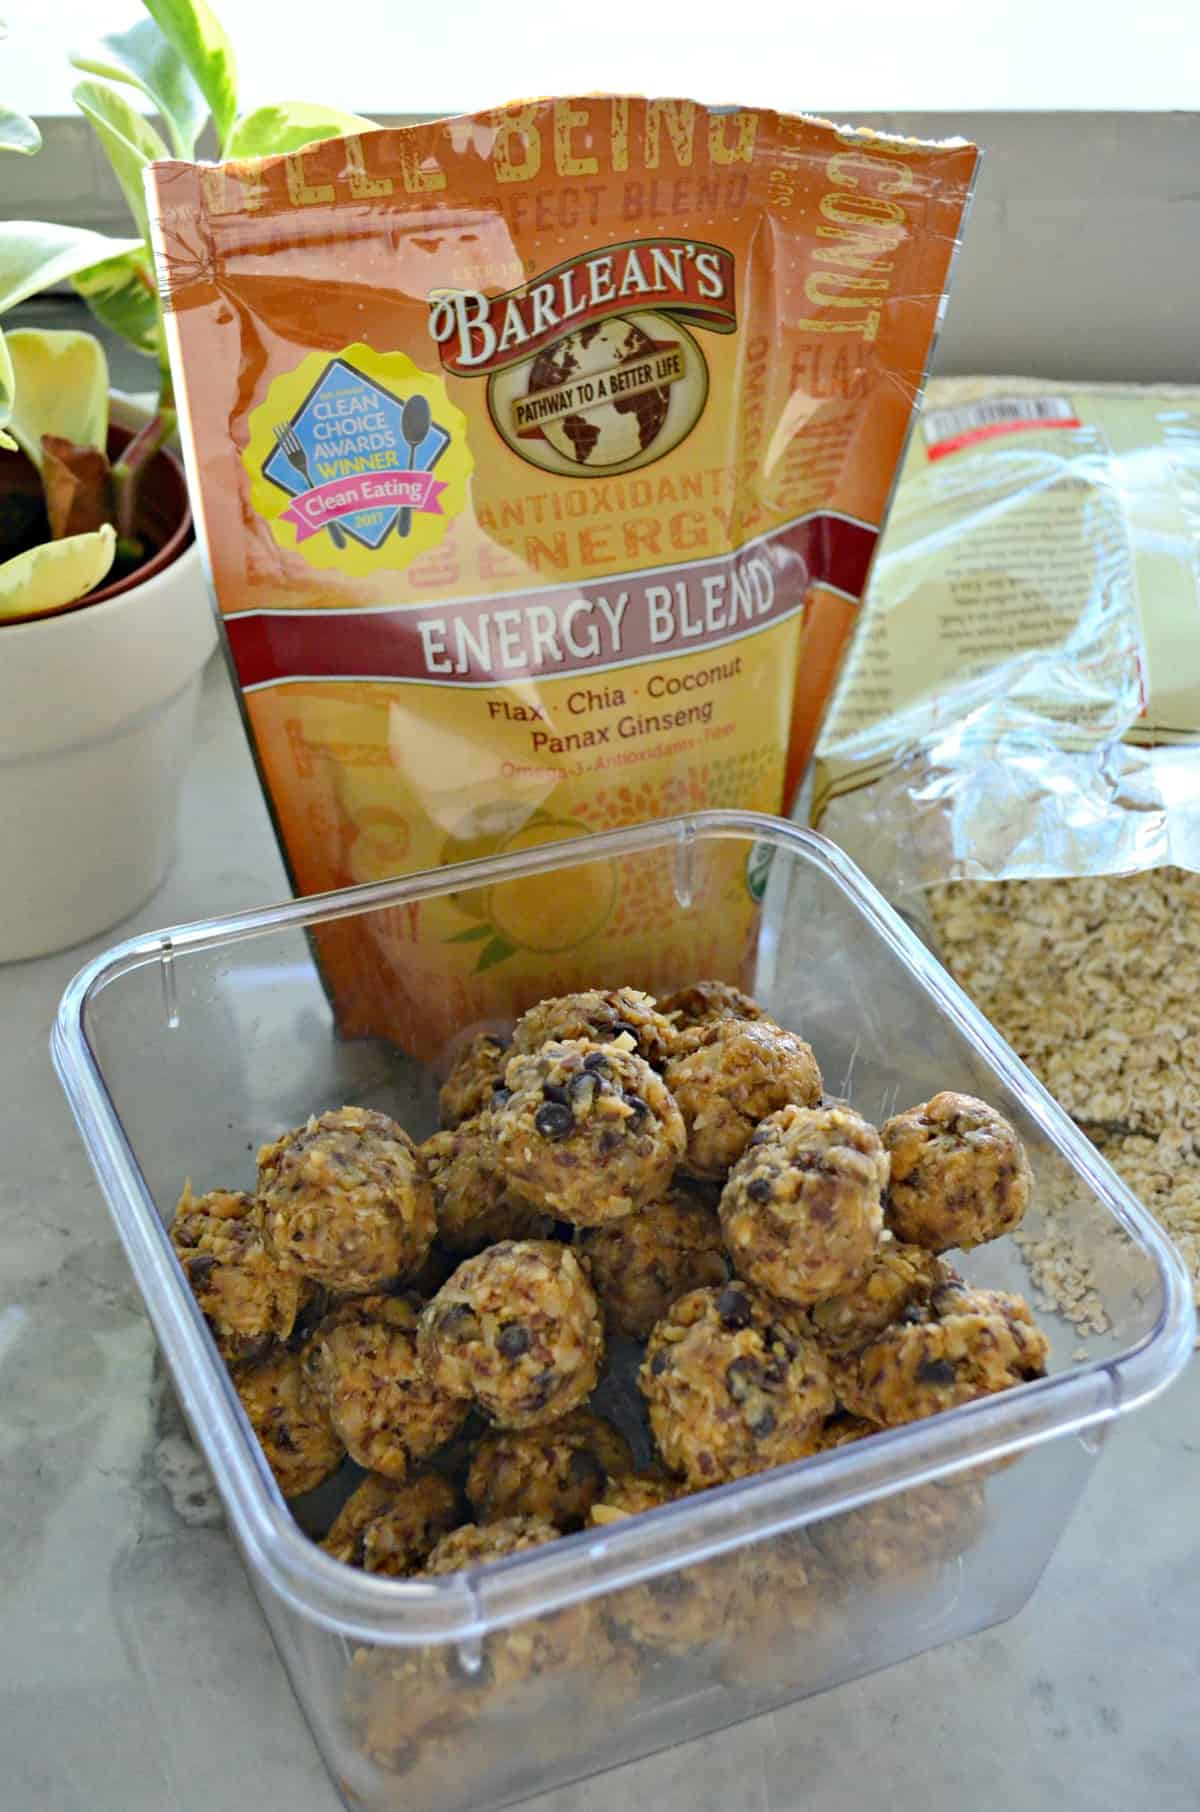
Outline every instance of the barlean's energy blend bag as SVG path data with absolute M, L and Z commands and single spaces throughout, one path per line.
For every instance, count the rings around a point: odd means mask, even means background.
M 606 95 L 554 100 L 318 144 L 283 158 L 217 166 L 155 165 L 150 190 L 193 499 L 250 733 L 295 887 L 307 893 L 710 805 L 776 811 L 789 805 L 844 653 L 921 387 L 978 155 L 969 144 L 927 145 L 759 111 Z M 580 986 L 610 973 L 651 988 L 686 974 L 735 971 L 754 922 L 755 877 L 713 869 L 696 931 L 683 938 L 633 863 L 610 875 L 595 863 L 550 883 L 533 878 L 320 933 L 320 956 L 344 1032 L 387 1032 L 429 1056 L 462 1024 L 504 1016 L 536 988 Z

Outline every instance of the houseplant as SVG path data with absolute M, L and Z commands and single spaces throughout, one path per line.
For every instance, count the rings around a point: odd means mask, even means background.
M 70 59 L 82 75 L 73 97 L 94 128 L 130 209 L 133 234 L 121 240 L 50 222 L 0 222 L 0 315 L 44 289 L 69 282 L 101 323 L 147 357 L 154 382 L 148 407 L 109 397 L 104 351 L 93 335 L 20 329 L 0 338 L 0 832 L 7 860 L 0 868 L 0 961 L 42 954 L 104 929 L 131 911 L 158 885 L 169 862 L 179 790 L 204 666 L 215 639 L 179 465 L 170 449 L 176 420 L 143 188 L 143 170 L 156 158 L 191 157 L 209 120 L 220 156 L 242 158 L 292 151 L 316 139 L 371 127 L 366 119 L 306 103 L 284 103 L 239 115 L 235 58 L 227 36 L 203 0 L 143 0 L 147 17 Z M 0 108 L 0 150 L 33 155 L 38 146 L 37 126 L 12 110 Z M 149 101 L 160 126 L 138 110 Z

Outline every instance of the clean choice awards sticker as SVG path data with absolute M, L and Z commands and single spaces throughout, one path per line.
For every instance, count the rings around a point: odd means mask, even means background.
M 315 567 L 364 574 L 380 568 L 402 569 L 441 541 L 452 518 L 463 508 L 473 463 L 466 439 L 465 418 L 449 401 L 441 375 L 424 371 L 401 352 L 381 353 L 357 343 L 334 355 L 315 351 L 272 383 L 266 400 L 249 417 L 250 437 L 242 461 L 250 479 L 252 507 L 266 520 L 277 543 Z

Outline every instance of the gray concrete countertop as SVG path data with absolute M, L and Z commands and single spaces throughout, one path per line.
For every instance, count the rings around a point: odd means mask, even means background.
M 5 1121 L 0 1186 L 0 1796 L 5 1812 L 243 1812 L 246 1807 L 335 1812 L 337 1805 L 204 1477 L 163 1391 L 152 1335 L 48 1060 L 46 1035 L 63 986 L 93 948 L 83 948 L 0 971 L 0 1091 Z M 1192 1812 L 1200 1792 L 1200 1585 L 1195 1532 L 1200 1492 L 1200 1371 L 1194 1366 L 1174 1390 L 1112 1434 L 1085 1498 L 1031 1604 L 1011 1623 L 805 1703 L 533 1802 L 541 1812 L 597 1812 L 620 1803 L 720 1812 Z M 264 903 L 286 888 L 222 666 L 208 673 L 197 745 L 183 800 L 179 856 L 169 881 L 130 923 L 96 941 L 98 949 L 134 931 Z

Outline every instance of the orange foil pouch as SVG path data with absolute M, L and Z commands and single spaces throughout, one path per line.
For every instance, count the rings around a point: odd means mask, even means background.
M 897 139 L 770 112 L 617 96 L 560 99 L 323 142 L 270 161 L 153 166 L 149 196 L 193 501 L 244 715 L 294 886 L 304 894 L 703 807 L 788 810 L 849 641 L 921 388 L 977 163 L 975 147 Z M 636 861 L 532 877 L 322 929 L 318 954 L 344 1033 L 385 1033 L 432 1057 L 463 1024 L 504 1018 L 541 992 L 615 979 L 653 988 L 698 972 L 734 974 L 751 937 L 762 878 L 740 864 L 712 864 L 685 932 Z

